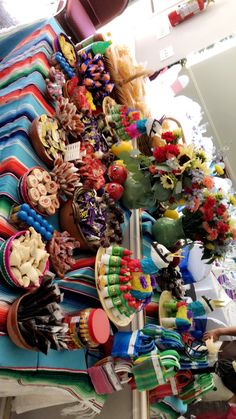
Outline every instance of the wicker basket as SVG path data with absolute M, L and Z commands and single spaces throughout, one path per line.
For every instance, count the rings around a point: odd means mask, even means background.
M 138 138 L 137 143 L 138 148 L 141 153 L 146 156 L 152 156 L 153 152 L 152 153 L 153 148 L 152 145 L 152 141 L 151 137 L 145 134 Z M 172 117 L 165 117 L 163 121 L 172 122 L 176 124 L 178 128 L 180 128 L 182 132 L 182 143 L 185 144 L 186 144 L 186 139 L 181 125 L 179 121 L 176 119 Z

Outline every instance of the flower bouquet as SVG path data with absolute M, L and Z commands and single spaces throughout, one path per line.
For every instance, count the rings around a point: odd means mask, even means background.
M 126 153 L 120 156 L 125 162 L 129 175 L 125 185 L 125 192 L 123 198 L 123 204 L 129 208 L 141 208 L 137 205 L 144 200 L 139 197 L 145 192 L 146 201 L 148 205 L 142 207 L 147 209 L 154 206 L 158 203 L 163 203 L 168 207 L 174 207 L 183 204 L 193 210 L 200 200 L 205 189 L 212 190 L 214 183 L 208 168 L 207 158 L 203 150 L 197 148 L 192 145 L 187 145 L 177 144 L 181 135 L 180 129 L 175 131 L 166 131 L 161 134 L 161 144 L 153 149 L 153 156 L 145 156 L 140 153 L 136 157 L 131 156 Z M 137 199 L 131 202 L 130 198 L 132 194 L 132 186 L 135 180 L 139 195 L 136 194 Z
M 210 193 L 205 195 L 203 199 L 194 212 L 186 208 L 183 212 L 182 226 L 186 236 L 193 241 L 199 240 L 203 245 L 204 250 L 203 255 L 203 259 L 210 259 L 212 261 L 217 258 L 224 257 L 225 255 L 235 243 L 236 237 L 236 227 L 231 216 L 232 207 L 230 201 L 226 199 L 222 193 L 218 192 L 219 193 Z
M 178 239 L 190 239 L 192 242 L 197 241 L 201 242 L 203 247 L 203 254 L 202 259 L 208 259 L 210 264 L 214 259 L 224 257 L 227 252 L 235 245 L 236 235 L 236 227 L 231 215 L 233 200 L 230 201 L 223 196 L 222 192 L 214 193 L 205 192 L 201 200 L 198 201 L 197 206 L 193 209 L 186 207 L 183 211 L 183 216 L 177 220 L 173 220 L 163 217 L 156 221 L 153 226 L 153 233 L 154 237 L 159 243 L 173 247 Z

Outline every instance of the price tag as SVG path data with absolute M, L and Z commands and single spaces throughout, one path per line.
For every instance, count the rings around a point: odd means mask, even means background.
M 67 161 L 72 161 L 81 159 L 80 146 L 80 142 L 75 142 L 77 143 L 70 144 L 66 146 L 66 150 L 64 160 Z

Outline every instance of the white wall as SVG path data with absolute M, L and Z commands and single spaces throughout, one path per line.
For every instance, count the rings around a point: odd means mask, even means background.
M 171 29 L 170 34 L 160 39 L 157 38 L 157 28 L 159 15 L 155 16 L 148 20 L 147 25 L 144 20 L 143 25 L 137 28 L 135 36 L 135 53 L 138 62 L 147 62 L 147 67 L 152 69 L 157 70 L 175 62 L 183 58 L 190 53 L 205 47 L 231 33 L 236 31 L 236 0 L 216 0 L 215 3 L 206 10 L 190 19 Z M 165 61 L 160 61 L 160 50 L 172 45 L 174 51 L 174 55 Z

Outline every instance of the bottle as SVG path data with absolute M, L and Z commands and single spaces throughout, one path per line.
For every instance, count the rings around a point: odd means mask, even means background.
M 92 53 L 94 56 L 98 54 L 99 54 L 103 55 L 108 47 L 111 45 L 112 41 L 110 40 L 106 41 L 98 41 L 93 43 L 87 47 L 80 50 L 77 52 L 80 54 L 85 52 L 86 53 L 92 52 Z
M 132 255 L 132 251 L 123 247 L 119 246 L 111 246 L 106 249 L 106 253 L 110 255 L 117 256 L 121 257 L 128 256 Z
M 79 51 L 82 49 L 84 49 L 94 43 L 98 41 L 102 42 L 103 40 L 104 42 L 104 38 L 103 34 L 99 33 L 95 33 L 97 34 L 94 34 L 81 41 L 81 42 L 76 44 L 76 50 Z
M 175 10 L 168 14 L 168 16 L 170 23 L 173 27 L 197 14 L 202 11 L 208 6 L 209 2 L 208 0 L 185 0 L 178 4 L 176 9 L 177 10 Z

